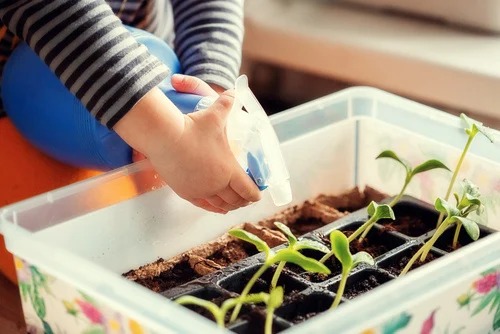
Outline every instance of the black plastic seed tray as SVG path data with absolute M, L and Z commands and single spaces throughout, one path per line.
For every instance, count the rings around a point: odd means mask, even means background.
M 352 253 L 362 250 L 369 252 L 376 260 L 373 266 L 362 264 L 353 270 L 347 280 L 342 302 L 345 303 L 396 278 L 408 261 L 423 243 L 432 237 L 438 217 L 437 211 L 429 204 L 405 195 L 394 208 L 396 221 L 385 220 L 375 224 L 358 250 L 351 246 Z M 326 264 L 332 271 L 331 275 L 311 274 L 292 264 L 287 264 L 280 277 L 278 284 L 285 289 L 285 298 L 282 306 L 276 310 L 273 331 L 277 333 L 327 310 L 333 302 L 341 276 L 341 268 L 339 263 L 333 256 Z M 165 297 L 175 299 L 183 295 L 190 295 L 220 304 L 226 299 L 237 296 L 261 264 L 264 258 L 262 252 L 214 273 L 210 274 L 161 293 Z M 330 224 L 301 236 L 322 242 L 330 249 L 329 234 L 334 230 L 342 230 L 347 236 L 369 218 L 365 208 L 348 215 Z M 227 328 L 236 333 L 254 333 L 263 332 L 265 313 L 264 305 L 244 306 L 238 320 Z M 426 263 L 449 253 L 455 229 L 451 226 L 434 245 Z M 264 273 L 254 286 L 250 293 L 267 292 L 276 266 Z M 463 229 L 458 240 L 462 248 L 473 242 Z M 302 254 L 319 260 L 323 256 L 321 252 L 306 250 Z M 480 239 L 497 231 L 480 225 Z M 209 314 L 199 308 L 188 306 L 194 311 L 209 318 Z M 276 251 L 287 246 L 282 245 L 273 249 Z M 412 270 L 420 265 L 415 263 Z M 392 199 L 388 199 L 383 203 L 387 203 Z

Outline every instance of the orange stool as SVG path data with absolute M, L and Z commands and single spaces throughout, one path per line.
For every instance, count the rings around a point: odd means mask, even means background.
M 73 167 L 57 161 L 43 154 L 22 138 L 9 120 L 5 117 L 0 119 L 0 208 L 9 204 L 47 192 L 100 174 L 103 172 L 87 170 Z M 125 199 L 131 197 L 137 192 L 134 180 L 130 179 L 121 179 L 113 185 L 113 191 L 95 194 L 88 202 L 94 208 L 97 201 L 101 201 L 104 206 L 106 202 L 115 202 L 121 198 Z M 17 282 L 15 267 L 12 255 L 6 250 L 3 238 L 0 234 L 0 271 L 12 281 Z

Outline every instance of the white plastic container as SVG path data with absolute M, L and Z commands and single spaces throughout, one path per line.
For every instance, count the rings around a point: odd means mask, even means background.
M 0 212 L 1 231 L 11 252 L 16 255 L 25 316 L 29 326 L 49 329 L 56 333 L 82 333 L 91 329 L 99 333 L 154 333 L 215 333 L 220 331 L 211 322 L 120 276 L 124 272 L 161 258 L 168 258 L 217 237 L 238 223 L 256 221 L 284 208 L 275 207 L 267 191 L 262 201 L 253 206 L 222 216 L 205 212 L 192 206 L 175 195 L 155 174 L 146 161 L 3 208 Z M 386 149 L 392 149 L 415 165 L 427 158 L 437 158 L 453 168 L 466 140 L 460 119 L 450 115 L 375 89 L 367 88 L 351 88 L 273 116 L 272 122 L 282 144 L 283 154 L 288 166 L 295 205 L 320 193 L 339 193 L 357 185 L 368 185 L 391 194 L 398 191 L 404 176 L 402 170 L 388 161 L 375 161 L 376 155 Z M 500 235 L 493 234 L 472 245 L 410 272 L 405 279 L 392 281 L 333 312 L 327 312 L 286 331 L 292 333 L 358 333 L 368 330 L 378 333 L 396 333 L 389 328 L 395 318 L 407 324 L 399 333 L 419 333 L 425 320 L 434 313 L 434 325 L 444 330 L 448 325 L 451 332 L 464 325 L 464 333 L 492 331 L 500 309 L 487 307 L 473 317 L 467 307 L 459 308 L 457 303 L 486 270 L 500 266 Z M 468 178 L 480 187 L 486 206 L 487 222 L 490 227 L 500 230 L 500 147 L 479 136 L 475 140 L 460 175 Z M 444 196 L 450 175 L 442 170 L 419 175 L 410 185 L 407 193 L 431 203 L 438 196 Z M 137 185 L 137 195 L 117 191 L 124 181 Z M 500 288 L 500 283 L 486 285 L 492 291 Z M 476 292 L 475 297 L 487 295 Z

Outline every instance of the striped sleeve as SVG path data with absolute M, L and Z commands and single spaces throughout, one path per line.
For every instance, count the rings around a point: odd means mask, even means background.
M 243 22 L 243 0 L 172 0 L 172 6 L 174 17 L 175 41 L 175 48 L 185 74 L 195 76 L 209 83 L 218 85 L 226 89 L 232 88 L 235 80 L 240 73 L 242 45 L 244 31 Z
M 0 19 L 8 29 L 27 43 L 41 58 L 64 84 L 82 103 L 91 114 L 103 124 L 111 128 L 151 89 L 167 77 L 169 70 L 142 45 L 138 43 L 124 27 L 104 0 L 57 0 L 53 1 L 28 0 L 24 1 L 0 1 Z

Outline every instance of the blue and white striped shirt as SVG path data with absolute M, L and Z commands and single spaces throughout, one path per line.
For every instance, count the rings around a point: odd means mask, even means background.
M 93 0 L 32 0 L 0 1 L 0 73 L 11 52 L 20 40 L 26 41 L 64 84 L 100 122 L 111 128 L 152 88 L 162 81 L 168 75 L 168 69 L 132 37 L 122 24 L 136 27 L 148 31 L 173 44 L 185 74 L 195 76 L 209 83 L 215 84 L 227 89 L 231 87 L 238 74 L 241 62 L 241 49 L 243 37 L 243 0 L 131 0 L 115 1 Z

